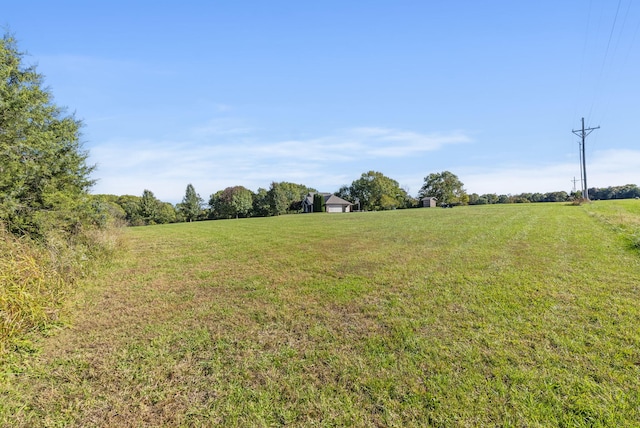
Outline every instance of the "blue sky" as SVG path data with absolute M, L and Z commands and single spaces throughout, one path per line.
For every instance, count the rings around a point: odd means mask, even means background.
M 589 188 L 640 182 L 640 148 L 636 128 L 640 96 L 640 5 L 629 0 L 587 1 L 351 1 L 124 1 L 96 2 L 59 0 L 11 2 L 3 5 L 0 23 L 14 33 L 30 64 L 37 64 L 58 104 L 66 107 L 85 123 L 83 138 L 92 163 L 97 163 L 95 193 L 140 195 L 147 188 L 162 200 L 179 203 L 189 182 L 203 198 L 229 186 L 242 185 L 254 191 L 275 181 L 289 181 L 332 192 L 370 170 L 381 171 L 416 196 L 427 174 L 448 170 L 459 176 L 469 193 L 515 193 L 572 190 L 572 179 L 580 177 L 577 137 L 572 133 L 584 115 L 587 126 L 602 126 L 587 138 L 587 167 Z

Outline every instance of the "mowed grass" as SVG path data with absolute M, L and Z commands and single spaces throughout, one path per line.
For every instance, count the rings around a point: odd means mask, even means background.
M 640 215 L 639 200 L 572 206 L 557 204 L 524 204 L 330 215 L 316 214 L 131 228 L 126 231 L 127 250 L 82 291 L 71 310 L 72 327 L 42 341 L 42 352 L 6 367 L 0 399 L 0 422 L 10 426 L 639 426 L 640 414 L 640 252 L 632 244 Z

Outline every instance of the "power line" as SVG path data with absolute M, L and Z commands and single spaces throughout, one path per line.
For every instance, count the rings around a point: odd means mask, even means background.
M 573 182 L 573 186 L 572 193 L 575 193 L 576 191 L 576 182 L 581 180 L 577 180 L 574 175 L 574 177 L 573 180 L 569 180 Z
M 581 138 L 581 155 L 582 191 L 582 195 L 585 200 L 589 200 L 587 182 L 586 164 L 585 153 L 585 142 L 586 136 L 590 134 L 592 131 L 600 128 L 600 126 L 595 127 L 585 128 L 584 121 L 584 116 L 581 120 L 582 125 L 581 129 L 577 130 L 572 130 L 573 133 Z

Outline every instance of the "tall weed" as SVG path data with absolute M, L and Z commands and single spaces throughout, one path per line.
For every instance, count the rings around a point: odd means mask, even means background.
M 46 250 L 27 238 L 17 238 L 7 233 L 4 229 L 0 230 L 0 355 L 5 353 L 15 345 L 15 340 L 32 331 L 45 329 L 48 325 L 57 321 L 58 317 L 57 309 L 68 290 L 64 277 L 58 270 Z
M 89 230 L 70 239 L 60 235 L 50 235 L 45 242 L 35 241 L 26 236 L 20 237 L 13 235 L 0 225 L 0 357 L 6 353 L 20 348 L 26 335 L 33 332 L 44 332 L 50 327 L 60 322 L 60 312 L 64 302 L 73 291 L 78 279 L 91 273 L 97 261 L 103 261 L 109 258 L 118 247 L 119 235 L 115 229 L 103 230 Z

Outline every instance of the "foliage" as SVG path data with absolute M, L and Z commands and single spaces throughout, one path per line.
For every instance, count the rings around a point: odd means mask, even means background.
M 469 195 L 469 205 L 500 204 L 520 203 L 539 202 L 564 202 L 574 200 L 580 197 L 580 193 L 570 195 L 564 191 L 554 191 L 556 192 L 538 193 L 523 193 L 515 195 L 503 195 L 489 194 L 479 195 L 476 193 Z
M 25 334 L 33 331 L 45 329 L 48 324 L 56 322 L 58 313 L 58 307 L 69 289 L 64 278 L 56 268 L 45 249 L 38 246 L 25 237 L 20 240 L 8 234 L 4 229 L 0 227 L 0 282 L 2 286 L 0 293 L 0 357 L 4 356 L 11 348 L 19 347 L 20 341 Z
M 464 185 L 455 174 L 448 171 L 444 171 L 439 173 L 432 173 L 425 177 L 423 185 L 419 193 L 418 199 L 426 197 L 435 197 L 439 204 L 448 205 L 467 205 L 469 198 L 464 189 Z
M 612 186 L 605 188 L 590 188 L 588 191 L 590 198 L 594 200 L 628 199 L 640 198 L 640 188 L 634 184 L 628 184 L 621 186 Z
M 271 212 L 271 208 L 269 199 L 269 194 L 267 190 L 263 188 L 259 188 L 253 196 L 252 209 L 252 216 L 257 217 L 264 217 L 269 216 Z
M 99 225 L 109 228 L 126 226 L 127 222 L 126 218 L 127 214 L 123 207 L 118 203 L 119 197 L 114 195 L 106 195 L 94 195 L 92 198 L 95 209 L 99 216 Z
M 116 202 L 124 212 L 126 222 L 131 226 L 137 226 L 172 223 L 178 221 L 178 214 L 175 207 L 170 203 L 161 201 L 155 197 L 152 191 L 144 189 L 142 196 L 125 195 L 117 197 Z
M 192 184 L 188 184 L 185 193 L 182 203 L 178 204 L 177 210 L 181 213 L 185 220 L 189 222 L 199 219 L 202 214 L 202 210 L 203 200 L 196 192 Z
M 305 185 L 286 182 L 272 182 L 268 194 L 271 213 L 273 215 L 278 215 L 295 212 L 299 212 L 301 208 L 301 203 L 308 193 L 317 191 L 315 189 L 307 187 Z
M 565 191 L 556 191 L 544 193 L 522 193 L 514 195 L 503 195 L 497 196 L 494 194 L 479 195 L 474 193 L 470 195 L 469 205 L 475 205 L 501 203 L 551 202 L 571 202 L 581 203 L 581 192 L 577 191 L 570 194 Z M 589 188 L 589 194 L 591 199 L 596 200 L 628 199 L 640 198 L 640 188 L 633 184 L 628 184 L 623 186 L 612 186 L 605 188 Z
M 284 188 L 280 183 L 272 182 L 268 191 L 268 195 L 271 215 L 279 215 L 287 213 L 287 211 L 290 205 L 295 199 L 288 197 Z
M 9 35 L 4 35 L 0 42 L 0 353 L 9 348 L 22 349 L 28 342 L 26 334 L 43 332 L 58 321 L 58 314 L 66 296 L 73 292 L 77 279 L 87 274 L 93 263 L 108 257 L 116 246 L 117 236 L 110 228 L 120 224 L 126 213 L 117 205 L 115 197 L 89 195 L 88 190 L 94 182 L 88 177 L 94 168 L 86 164 L 88 154 L 83 150 L 80 140 L 80 122 L 53 103 L 53 96 L 43 85 L 43 79 L 33 66 L 23 66 L 23 54 L 18 50 L 15 39 Z
M 23 53 L 18 50 L 15 39 L 9 35 L 5 35 L 0 41 L 0 218 L 13 234 L 26 234 L 45 239 L 49 233 L 62 234 L 78 234 L 85 226 L 94 224 L 96 212 L 87 191 L 94 182 L 88 176 L 94 168 L 86 164 L 87 155 L 80 142 L 80 122 L 71 115 L 65 115 L 63 109 L 53 104 L 51 92 L 43 86 L 43 79 L 33 66 L 23 66 Z
M 162 224 L 173 223 L 178 221 L 177 213 L 176 209 L 172 204 L 168 202 L 164 202 L 160 201 L 158 213 L 157 217 L 151 222 L 148 224 Z
M 253 193 L 242 186 L 229 187 L 210 196 L 209 204 L 211 208 L 211 217 L 220 219 L 227 218 L 247 217 L 253 208 Z
M 419 199 L 413 197 L 408 193 L 407 189 L 403 189 L 405 193 L 404 194 L 404 199 L 402 207 L 405 208 L 413 208 L 420 207 L 421 203 Z
M 161 204 L 162 202 L 156 198 L 152 191 L 145 189 L 140 200 L 140 205 L 139 210 L 140 216 L 146 224 L 156 224 L 159 222 L 155 221 L 160 217 Z
M 343 186 L 337 193 L 338 196 L 353 203 L 359 202 L 361 210 L 372 211 L 386 210 L 406 207 L 407 203 L 410 199 L 406 191 L 399 186 L 398 182 L 377 171 L 369 171 L 362 174 L 360 178 L 352 182 L 351 186 Z
M 323 212 L 326 210 L 325 199 L 323 195 L 319 193 L 313 193 L 313 212 Z
M 545 197 L 545 202 L 564 202 L 568 200 L 569 199 L 569 195 L 564 191 L 556 191 L 558 192 L 554 192 L 548 193 Z
M 117 204 L 124 210 L 125 214 L 125 219 L 129 225 L 134 226 L 140 226 L 145 224 L 141 216 L 141 199 L 139 196 L 129 195 L 123 195 L 118 197 Z
M 105 263 L 111 259 L 120 246 L 119 234 L 112 228 L 84 230 L 82 234 L 70 236 L 50 233 L 46 242 L 33 240 L 28 236 L 17 237 L 7 232 L 0 223 L 0 361 L 10 358 L 14 352 L 33 352 L 32 341 L 63 322 L 63 310 L 69 298 L 77 292 L 77 284 L 79 279 L 93 276 L 93 270 L 98 263 Z M 118 221 L 106 214 L 109 222 Z

